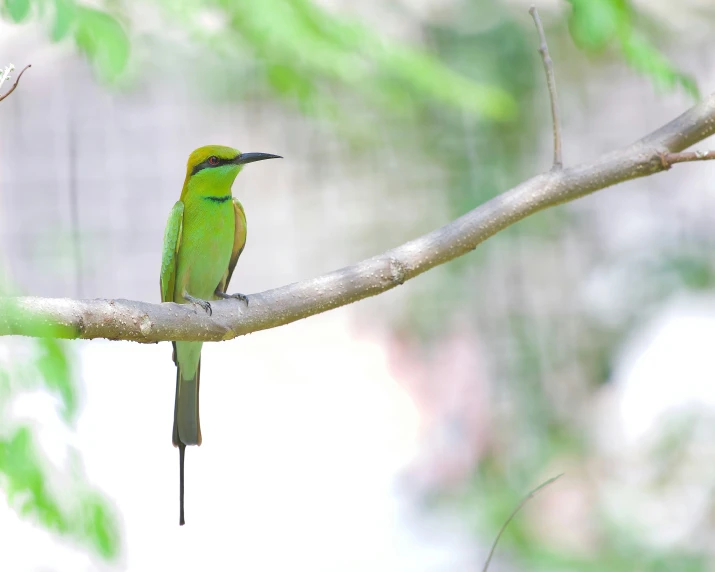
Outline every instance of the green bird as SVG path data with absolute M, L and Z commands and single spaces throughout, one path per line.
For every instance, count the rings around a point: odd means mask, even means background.
M 180 198 L 171 210 L 165 231 L 160 281 L 162 302 L 193 303 L 212 315 L 210 300 L 233 298 L 249 303 L 244 294 L 227 295 L 226 291 L 238 259 L 244 249 L 247 233 L 245 212 L 240 202 L 232 196 L 232 184 L 244 165 L 252 162 L 281 157 L 264 153 L 242 153 L 230 147 L 210 145 L 193 151 L 188 160 L 185 180 Z M 177 368 L 174 416 L 172 442 L 180 451 L 180 525 L 184 525 L 184 459 L 186 445 L 200 445 L 202 441 L 199 416 L 199 389 L 202 342 L 173 342 L 173 360 Z

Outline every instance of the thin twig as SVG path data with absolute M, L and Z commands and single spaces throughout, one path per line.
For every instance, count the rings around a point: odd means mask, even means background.
M 502 526 L 492 545 L 487 559 L 484 565 L 482 572 L 487 572 L 489 566 L 496 549 L 498 543 L 504 531 L 513 519 L 525 505 L 530 500 L 539 492 L 564 475 L 562 473 L 549 479 L 538 486 L 526 495 L 516 508 L 512 512 Z
M 540 41 L 540 45 L 538 50 L 542 57 L 546 76 L 550 100 L 553 127 L 554 149 L 553 170 L 560 170 L 563 166 L 560 115 L 553 62 L 550 56 L 543 26 L 536 8 L 533 4 L 529 10 L 536 26 Z
M 665 170 L 669 169 L 673 164 L 685 162 L 704 161 L 715 160 L 715 151 L 690 151 L 692 152 L 668 153 L 660 153 L 660 159 Z
M 31 67 L 31 65 L 27 65 L 21 71 L 18 75 L 13 85 L 5 94 L 1 95 L 0 96 L 0 101 L 1 101 L 8 97 L 16 88 L 17 87 L 21 77 L 26 70 Z

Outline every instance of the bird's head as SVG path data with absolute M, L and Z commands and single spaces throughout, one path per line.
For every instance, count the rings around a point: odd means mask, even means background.
M 192 152 L 188 159 L 186 177 L 182 198 L 187 193 L 190 187 L 207 189 L 230 189 L 235 178 L 245 164 L 266 159 L 281 158 L 280 156 L 266 153 L 242 153 L 236 149 L 217 145 L 211 145 L 198 148 Z

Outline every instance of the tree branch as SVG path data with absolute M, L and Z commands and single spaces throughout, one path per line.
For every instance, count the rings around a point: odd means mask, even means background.
M 286 324 L 385 292 L 436 266 L 468 253 L 492 235 L 538 211 L 573 200 L 624 181 L 651 175 L 669 169 L 673 163 L 714 158 L 713 152 L 679 153 L 684 149 L 715 133 L 715 93 L 674 120 L 630 146 L 606 155 L 595 161 L 567 169 L 561 169 L 561 136 L 553 68 L 538 14 L 533 6 L 530 11 L 537 26 L 551 100 L 554 129 L 554 169 L 528 180 L 440 228 L 382 254 L 316 278 L 251 295 L 248 306 L 236 300 L 212 301 L 213 315 L 209 315 L 190 304 L 163 303 L 159 304 L 122 300 L 79 300 L 30 297 L 0 298 L 0 335 L 93 339 L 98 338 L 154 343 L 161 341 L 219 341 Z
M 670 169 L 671 166 L 676 163 L 687 162 L 702 161 L 715 160 L 715 151 L 691 151 L 693 152 L 670 153 L 662 153 L 660 157 L 665 169 Z
M 21 71 L 18 75 L 12 87 L 4 94 L 0 95 L 0 102 L 6 98 L 15 90 L 19 83 L 20 79 L 26 70 L 32 66 L 27 64 Z M 10 64 L 4 71 L 1 77 L 0 82 L 0 88 L 8 77 L 10 72 L 15 68 Z
M 0 335 L 15 334 L 42 337 L 130 340 L 147 343 L 170 340 L 220 341 L 285 324 L 385 292 L 430 269 L 469 252 L 490 236 L 538 211 L 573 200 L 621 182 L 654 174 L 670 168 L 661 158 L 676 153 L 715 133 L 715 93 L 676 119 L 628 147 L 610 153 L 593 162 L 536 176 L 494 198 L 445 226 L 372 258 L 318 277 L 249 296 L 249 306 L 234 300 L 212 301 L 213 313 L 211 317 L 193 306 L 172 303 L 154 304 L 122 300 L 79 300 L 25 297 L 0 299 Z
M 554 156 L 552 170 L 558 170 L 563 167 L 562 150 L 560 115 L 553 62 L 549 53 L 545 34 L 541 20 L 536 8 L 533 4 L 529 10 L 536 26 L 540 41 L 539 52 L 541 54 L 546 75 L 547 85 L 550 101 L 553 127 L 554 149 Z

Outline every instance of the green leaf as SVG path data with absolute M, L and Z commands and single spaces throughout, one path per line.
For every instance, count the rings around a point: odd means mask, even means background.
M 5 6 L 11 18 L 14 22 L 18 23 L 25 19 L 29 13 L 30 9 L 30 4 L 29 0 L 5 0 Z
M 102 80 L 110 82 L 116 80 L 126 68 L 129 56 L 129 40 L 123 28 L 115 18 L 104 12 L 81 6 L 77 8 L 75 38 L 77 45 L 89 57 Z
M 106 505 L 96 493 L 90 493 L 81 501 L 81 515 L 79 519 L 81 523 L 84 536 L 91 542 L 101 556 L 107 559 L 115 557 L 118 552 L 120 535 L 116 520 Z
M 65 421 L 70 421 L 77 412 L 77 388 L 72 378 L 70 365 L 65 344 L 60 340 L 48 338 L 36 340 L 38 353 L 36 360 L 36 365 L 48 390 L 56 394 L 61 398 L 63 406 L 62 416 Z
M 45 484 L 47 480 L 44 475 L 32 445 L 32 437 L 30 429 L 26 427 L 20 427 L 8 442 L 0 442 L 0 473 L 5 475 L 5 487 L 10 505 L 15 507 L 18 513 L 24 516 L 32 515 L 39 519 L 46 528 L 63 533 L 67 531 L 67 525 L 56 502 L 52 498 Z
M 678 86 L 683 87 L 694 99 L 699 99 L 700 95 L 697 84 L 693 77 L 678 71 L 673 64 L 652 45 L 647 39 L 636 33 L 632 33 L 622 40 L 621 48 L 628 64 L 638 71 L 651 78 L 657 86 L 672 90 Z
M 227 12 L 232 30 L 252 48 L 258 64 L 264 67 L 271 86 L 281 95 L 296 99 L 304 105 L 307 99 L 320 99 L 320 92 L 328 91 L 333 85 L 343 88 L 350 97 L 359 96 L 391 113 L 411 114 L 423 108 L 428 101 L 465 111 L 476 116 L 499 120 L 514 119 L 517 109 L 513 96 L 499 86 L 480 84 L 455 72 L 427 53 L 386 39 L 364 24 L 336 15 L 308 0 L 264 0 L 252 4 L 249 11 L 239 4 L 223 0 L 217 2 Z
M 627 63 L 634 69 L 649 78 L 656 86 L 672 90 L 679 86 L 683 88 L 694 98 L 699 98 L 699 91 L 695 80 L 687 74 L 680 72 L 646 37 L 635 28 L 635 13 L 628 0 L 568 0 L 572 7 L 569 23 L 571 34 L 576 44 L 586 52 L 599 53 L 611 46 L 620 50 Z
M 577 45 L 582 49 L 593 52 L 599 52 L 605 49 L 609 43 L 617 36 L 624 27 L 628 27 L 630 16 L 628 6 L 625 0 L 567 0 L 572 6 L 572 11 L 569 20 L 569 25 L 572 36 Z
M 50 473 L 44 465 L 33 441 L 31 430 L 27 427 L 20 427 L 7 441 L 0 440 L 0 481 L 7 494 L 9 504 L 22 516 L 37 519 L 43 527 L 53 532 L 69 536 L 91 547 L 102 557 L 109 559 L 116 557 L 120 547 L 120 537 L 118 524 L 109 507 L 96 492 L 92 490 L 79 478 L 73 479 L 73 489 L 65 497 L 74 499 L 73 505 L 77 507 L 73 510 L 60 501 L 55 495 Z
M 77 8 L 74 0 L 55 0 L 55 17 L 51 33 L 51 37 L 52 41 L 58 41 L 66 37 L 74 25 L 77 13 Z

